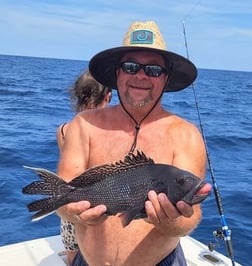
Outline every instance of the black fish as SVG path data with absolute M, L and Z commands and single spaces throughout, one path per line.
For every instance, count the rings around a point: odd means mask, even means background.
M 206 183 L 191 173 L 170 165 L 162 164 L 157 164 L 151 159 L 146 157 L 144 153 L 138 151 L 136 155 L 126 155 L 124 161 L 120 161 L 113 164 L 107 164 L 91 168 L 80 175 L 68 183 L 64 181 L 55 174 L 45 169 L 40 168 L 26 167 L 35 171 L 42 180 L 33 182 L 27 186 L 23 188 L 22 192 L 26 194 L 32 194 L 49 195 L 50 197 L 35 201 L 27 205 L 29 212 L 38 211 L 33 215 L 32 220 L 38 220 L 50 214 L 60 207 L 68 203 L 82 200 L 86 200 L 90 202 L 92 207 L 102 204 L 107 205 L 107 215 L 113 215 L 117 213 L 122 213 L 123 219 L 123 224 L 126 225 L 134 218 L 146 217 L 144 203 L 147 199 L 147 194 L 150 190 L 154 190 L 158 193 L 162 192 L 166 194 L 170 200 L 175 205 L 180 199 L 191 205 L 199 203 L 206 198 L 209 194 L 196 194 Z

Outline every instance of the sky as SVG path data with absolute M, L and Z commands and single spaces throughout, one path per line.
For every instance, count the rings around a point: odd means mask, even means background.
M 130 24 L 135 21 L 154 20 L 159 26 L 169 50 L 187 57 L 187 53 L 183 31 L 183 20 L 185 27 L 189 58 L 199 68 L 245 71 L 252 71 L 252 0 L 237 1 L 225 0 L 139 0 L 27 0 L 0 0 L 0 54 L 71 59 L 88 60 L 96 53 L 105 49 L 120 46 L 123 38 Z

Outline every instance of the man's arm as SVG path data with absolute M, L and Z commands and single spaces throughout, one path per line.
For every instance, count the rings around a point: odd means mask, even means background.
M 58 165 L 58 175 L 64 180 L 68 182 L 82 173 L 87 169 L 88 162 L 89 146 L 89 141 L 88 130 L 85 130 L 85 122 L 81 115 L 77 115 L 69 124 L 67 132 L 65 136 L 65 140 L 60 157 Z M 106 207 L 103 205 L 96 206 L 95 208 L 90 208 L 90 204 L 87 200 L 74 203 L 70 203 L 62 207 L 57 210 L 57 214 L 65 220 L 75 223 L 92 224 L 97 223 L 105 219 L 103 216 L 104 212 L 106 212 Z
M 174 208 L 173 204 L 168 199 L 166 195 L 161 192 L 158 196 L 154 191 L 150 191 L 148 195 L 149 200 L 146 202 L 145 206 L 148 217 L 148 221 L 154 224 L 157 229 L 162 233 L 167 234 L 172 237 L 181 236 L 188 234 L 197 226 L 201 219 L 201 213 L 200 204 L 191 206 L 180 200 Z M 176 127 L 172 136 L 174 144 L 174 154 L 173 165 L 193 173 L 200 178 L 204 178 L 206 165 L 206 156 L 205 147 L 201 135 L 196 127 L 186 122 L 179 127 Z M 210 184 L 207 189 L 211 189 Z

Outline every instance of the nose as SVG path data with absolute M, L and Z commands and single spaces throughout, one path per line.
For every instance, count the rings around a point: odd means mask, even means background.
M 142 77 L 147 77 L 146 72 L 145 74 L 144 68 L 140 68 L 140 69 L 135 75 Z

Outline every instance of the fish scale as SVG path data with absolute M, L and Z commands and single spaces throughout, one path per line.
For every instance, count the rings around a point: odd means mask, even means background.
M 36 212 L 31 219 L 38 220 L 50 214 L 60 207 L 68 203 L 86 200 L 90 202 L 92 207 L 102 204 L 106 205 L 107 209 L 107 214 L 112 215 L 122 212 L 122 222 L 125 227 L 133 219 L 144 217 L 146 216 L 144 205 L 149 191 L 153 189 L 157 193 L 164 192 L 175 206 L 177 201 L 182 200 L 192 205 L 202 202 L 209 194 L 196 194 L 206 183 L 195 175 L 171 165 L 165 164 L 158 164 L 146 156 L 143 152 L 137 151 L 137 155 L 131 154 L 125 156 L 124 160 L 111 164 L 100 165 L 89 169 L 68 183 L 64 181 L 54 173 L 41 168 L 26 167 L 35 171 L 42 181 L 35 181 L 22 189 L 23 194 L 33 194 L 48 195 L 49 197 L 32 202 L 27 205 L 29 212 Z
M 151 176 L 148 176 L 146 169 L 146 166 L 132 171 L 119 173 L 116 177 L 112 176 L 101 181 L 92 186 L 89 187 L 87 198 L 93 206 L 100 204 L 105 204 L 108 208 L 108 213 L 116 213 L 123 210 L 118 208 L 119 206 L 125 210 L 139 204 L 143 205 L 146 198 L 149 190 L 154 189 L 154 185 L 152 183 Z M 138 178 L 143 176 L 145 178 Z

